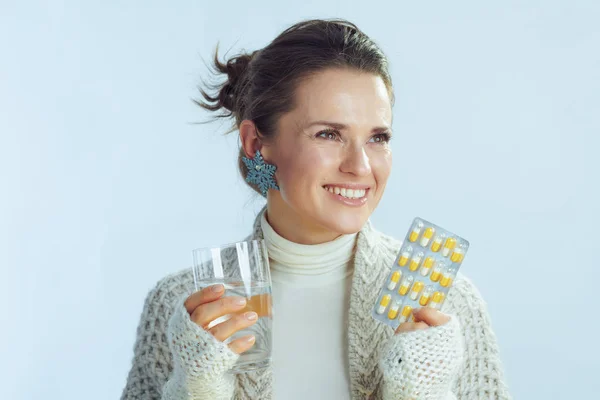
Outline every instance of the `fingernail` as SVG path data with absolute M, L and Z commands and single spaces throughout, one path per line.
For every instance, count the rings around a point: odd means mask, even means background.
M 247 338 L 246 337 L 246 341 L 250 343 L 255 341 L 255 336 L 252 335 Z
M 221 284 L 212 286 L 211 290 L 216 293 L 216 292 L 220 292 L 223 288 L 223 285 L 219 285 Z
M 241 306 L 246 304 L 246 299 L 244 298 L 239 298 L 235 300 L 235 304 Z
M 245 312 L 245 317 L 249 320 L 256 320 L 257 318 L 257 313 L 255 312 L 247 312 L 246 314 Z

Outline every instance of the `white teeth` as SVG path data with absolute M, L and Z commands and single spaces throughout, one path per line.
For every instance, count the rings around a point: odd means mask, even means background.
M 351 198 L 355 199 L 364 197 L 366 193 L 366 189 L 349 189 L 336 187 L 326 186 L 325 189 L 330 192 L 333 193 L 340 195 L 347 198 Z

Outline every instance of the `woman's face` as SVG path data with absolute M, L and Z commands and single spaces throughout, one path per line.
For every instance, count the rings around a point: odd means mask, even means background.
M 266 159 L 277 166 L 276 179 L 281 191 L 270 190 L 268 197 L 268 220 L 281 235 L 285 231 L 287 239 L 302 243 L 317 243 L 333 239 L 339 235 L 358 232 L 377 206 L 384 192 L 392 164 L 392 153 L 388 142 L 391 135 L 392 114 L 390 97 L 382 79 L 376 75 L 341 69 L 329 69 L 308 78 L 297 88 L 296 95 L 297 108 L 280 118 L 276 140 L 263 147 L 262 152 Z

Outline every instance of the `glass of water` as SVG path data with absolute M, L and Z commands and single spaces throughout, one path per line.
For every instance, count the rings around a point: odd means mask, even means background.
M 264 240 L 251 240 L 242 242 L 234 243 L 212 248 L 201 248 L 193 250 L 193 276 L 196 291 L 215 284 L 223 284 L 225 289 L 225 296 L 238 296 L 245 297 L 247 301 L 247 306 L 234 315 L 254 310 L 258 315 L 258 321 L 251 326 L 236 333 L 223 342 L 227 344 L 236 339 L 251 334 L 256 338 L 255 344 L 248 350 L 240 355 L 238 360 L 230 372 L 235 373 L 241 373 L 266 367 L 271 364 L 272 342 L 272 311 L 271 280 L 267 250 Z M 234 314 L 229 314 L 215 320 L 208 325 L 208 329 L 231 318 Z

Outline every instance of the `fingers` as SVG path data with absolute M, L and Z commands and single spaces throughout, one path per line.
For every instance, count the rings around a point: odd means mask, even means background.
M 432 326 L 439 326 L 444 324 L 451 320 L 449 316 L 437 310 L 430 307 L 424 307 L 413 311 L 414 322 L 405 322 L 399 325 L 395 333 L 409 332 L 416 330 L 425 329 Z
M 202 304 L 210 302 L 215 300 L 219 298 L 224 292 L 224 288 L 222 284 L 218 284 L 216 285 L 212 285 L 194 293 L 188 297 L 184 303 L 184 306 L 190 315 L 196 308 Z
M 419 322 L 421 321 L 425 323 L 429 326 L 438 326 L 442 325 L 446 323 L 450 320 L 449 316 L 437 310 L 430 307 L 424 307 L 417 310 L 413 311 L 414 321 Z
M 225 315 L 235 313 L 243 309 L 246 305 L 246 299 L 238 296 L 232 296 L 228 297 L 224 297 L 211 302 L 202 304 L 195 309 L 191 314 L 191 318 L 195 323 L 204 328 L 212 321 Z
M 218 324 L 208 330 L 217 340 L 221 341 L 225 340 L 235 333 L 252 325 L 256 322 L 258 317 L 256 312 L 247 312 L 239 315 L 236 315 L 228 320 Z
M 409 332 L 412 331 L 424 329 L 428 328 L 427 324 L 423 322 L 405 322 L 401 324 L 400 324 L 397 329 L 395 333 Z
M 189 314 L 191 320 L 204 329 L 206 329 L 209 323 L 216 319 L 228 314 L 234 314 L 246 307 L 247 303 L 246 299 L 242 297 L 234 296 L 222 298 L 224 291 L 223 285 L 217 284 L 205 288 L 190 295 L 184 302 L 184 306 Z M 235 333 L 248 327 L 256 323 L 258 316 L 255 312 L 247 312 L 242 314 L 236 315 L 208 330 L 217 340 L 221 341 L 225 340 Z M 235 353 L 240 354 L 250 349 L 254 345 L 256 338 L 252 335 L 248 335 L 232 341 L 228 346 Z
M 254 345 L 255 341 L 255 337 L 253 335 L 249 335 L 235 340 L 230 343 L 229 343 L 228 347 L 234 352 L 238 354 L 240 354 L 248 350 Z

